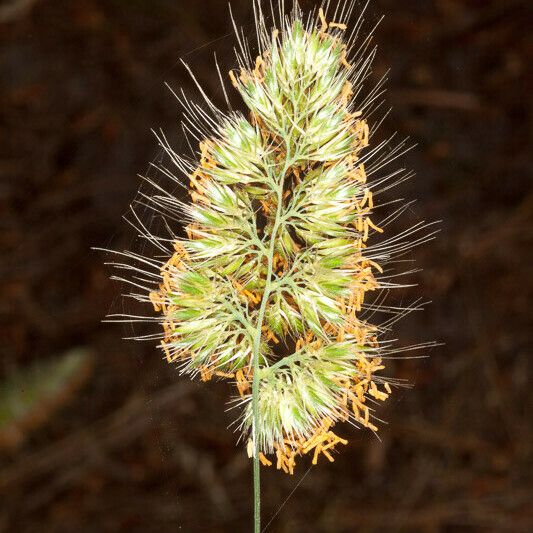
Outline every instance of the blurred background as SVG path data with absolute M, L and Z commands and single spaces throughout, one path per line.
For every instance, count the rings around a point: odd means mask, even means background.
M 192 384 L 163 362 L 153 343 L 122 340 L 133 328 L 100 323 L 107 312 L 138 309 L 121 301 L 121 285 L 110 281 L 106 255 L 91 251 L 91 247 L 129 248 L 136 234 L 121 220 L 141 183 L 138 177 L 159 154 L 150 128 L 164 128 L 177 151 L 182 148 L 177 102 L 163 84 L 194 90 L 178 58 L 188 61 L 215 102 L 225 107 L 212 57 L 215 50 L 223 72 L 233 66 L 233 37 L 226 3 L 218 0 L 1 0 L 0 5 L 0 459 L 0 531 L 35 532 L 238 532 L 251 530 L 251 464 L 228 426 L 235 416 L 224 408 L 230 392 L 227 383 Z M 533 203 L 528 161 L 531 138 L 531 41 L 529 2 L 508 0 L 374 0 L 366 13 L 367 29 L 385 15 L 375 35 L 380 48 L 373 75 L 376 81 L 390 67 L 387 101 L 394 109 L 378 134 L 381 139 L 395 131 L 418 144 L 401 163 L 415 170 L 418 176 L 389 194 L 418 200 L 402 223 L 442 220 L 439 238 L 412 253 L 422 271 L 411 278 L 419 285 L 395 294 L 396 301 L 432 300 L 426 311 L 414 313 L 397 325 L 401 345 L 434 340 L 444 344 L 426 352 L 429 358 L 400 360 L 389 366 L 389 373 L 412 382 L 414 388 L 398 391 L 379 412 L 387 422 L 378 435 L 344 426 L 339 433 L 351 441 L 332 463 L 309 468 L 303 459 L 293 477 L 263 468 L 263 518 L 269 532 L 448 532 L 533 530 L 531 360 L 528 355 L 531 242 Z M 250 0 L 232 0 L 233 13 L 252 36 Z

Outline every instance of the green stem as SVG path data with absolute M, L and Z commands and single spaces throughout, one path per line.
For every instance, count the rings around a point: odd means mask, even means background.
M 273 260 L 275 251 L 276 238 L 282 218 L 284 178 L 290 165 L 287 161 L 281 177 L 277 192 L 277 203 L 276 214 L 272 231 L 270 238 L 270 243 L 267 254 L 267 272 L 264 290 L 258 314 L 255 335 L 253 345 L 253 379 L 252 383 L 253 443 L 254 454 L 253 459 L 254 514 L 254 533 L 261 533 L 261 505 L 260 482 L 259 441 L 258 442 L 259 410 L 259 361 L 262 331 L 266 308 L 272 289 Z

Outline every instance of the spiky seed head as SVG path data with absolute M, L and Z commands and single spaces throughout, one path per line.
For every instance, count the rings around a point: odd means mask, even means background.
M 407 245 L 402 237 L 374 246 L 368 245 L 372 234 L 384 231 L 374 221 L 373 182 L 367 183 L 370 129 L 366 119 L 377 90 L 361 99 L 363 83 L 369 72 L 373 51 L 368 52 L 368 39 L 358 46 L 358 53 L 350 57 L 358 31 L 345 31 L 353 2 L 335 10 L 339 19 L 328 22 L 327 12 L 305 18 L 296 6 L 290 18 L 281 13 L 276 29 L 267 28 L 260 4 L 256 3 L 259 56 L 252 62 L 246 45 L 239 39 L 238 67 L 229 76 L 249 111 L 245 114 L 220 112 L 203 93 L 208 111 L 184 101 L 188 123 L 204 135 L 198 145 L 198 160 L 191 161 L 174 153 L 163 134 L 158 139 L 178 170 L 176 181 L 187 175 L 191 202 L 185 204 L 156 184 L 158 192 L 148 199 L 158 212 L 187 218 L 186 236 L 165 238 L 146 235 L 162 250 L 171 242 L 173 250 L 159 269 L 159 282 L 148 298 L 161 317 L 164 335 L 161 345 L 168 361 L 178 365 L 182 373 L 208 380 L 215 376 L 231 380 L 236 385 L 241 413 L 238 426 L 245 437 L 252 433 L 256 443 L 248 447 L 250 455 L 259 450 L 262 464 L 272 464 L 266 455 L 275 454 L 276 467 L 292 474 L 297 456 L 311 453 L 315 464 L 321 454 L 331 461 L 334 447 L 347 442 L 331 431 L 336 422 L 345 421 L 377 431 L 369 400 L 384 401 L 392 391 L 388 381 L 381 377 L 383 348 L 377 341 L 381 329 L 364 320 L 363 311 L 368 292 L 396 286 L 380 279 L 383 264 L 396 253 L 403 253 Z M 258 359 L 258 414 L 254 416 L 251 389 L 255 333 L 261 331 Z M 129 254 L 133 259 L 153 267 L 157 261 Z M 380 183 L 400 174 L 392 173 L 376 183 Z M 381 158 L 375 166 L 378 171 L 386 162 Z

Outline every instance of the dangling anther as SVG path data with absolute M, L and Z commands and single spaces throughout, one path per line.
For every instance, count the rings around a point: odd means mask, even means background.
M 320 8 L 319 11 L 319 17 L 322 24 L 322 26 L 320 29 L 320 33 L 324 34 L 326 33 L 328 28 L 328 24 L 325 16 L 323 8 Z
M 237 79 L 232 69 L 229 72 L 229 76 L 232 84 L 234 87 L 238 89 L 239 88 L 239 84 Z
M 266 457 L 261 451 L 259 454 L 259 459 L 264 466 L 271 466 L 272 464 L 272 462 L 266 458 Z
M 155 312 L 159 312 L 161 309 L 162 300 L 161 299 L 161 293 L 158 291 L 151 291 L 149 295 L 150 302 L 152 303 Z
M 253 72 L 254 76 L 258 81 L 262 82 L 264 78 L 264 61 L 262 57 L 263 56 L 257 56 L 255 64 L 255 68 Z
M 342 23 L 330 22 L 329 24 L 329 28 L 336 28 L 344 31 L 345 30 L 347 29 L 347 25 Z
M 200 194 L 199 194 L 195 191 L 190 191 L 191 198 L 194 203 L 203 203 L 208 205 L 211 204 L 210 200 L 204 196 Z
M 341 57 L 341 64 L 345 66 L 347 70 L 349 70 L 353 67 L 352 66 L 347 60 L 347 51 L 346 46 L 343 46 Z
M 347 104 L 349 100 L 353 94 L 352 86 L 351 82 L 348 81 L 347 80 L 342 89 L 340 97 L 341 103 L 346 104 Z

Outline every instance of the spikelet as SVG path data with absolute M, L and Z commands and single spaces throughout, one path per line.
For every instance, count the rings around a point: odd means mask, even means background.
M 184 106 L 189 133 L 199 141 L 196 162 L 176 154 L 162 132 L 157 138 L 176 168 L 160 170 L 180 184 L 185 178 L 191 202 L 184 203 L 154 182 L 155 193 L 142 199 L 167 219 L 169 229 L 176 219 L 187 219 L 186 236 L 177 236 L 171 229 L 163 238 L 151 234 L 134 212 L 137 229 L 161 252 L 168 254 L 162 264 L 157 259 L 121 252 L 133 261 L 114 265 L 156 282 L 151 290 L 137 280 L 128 282 L 147 291 L 133 297 L 150 302 L 163 327 L 161 348 L 167 361 L 179 366 L 181 372 L 205 381 L 215 378 L 227 379 L 236 386 L 236 407 L 241 410 L 238 424 L 252 457 L 257 453 L 261 462 L 292 474 L 298 457 L 308 455 L 314 465 L 322 458 L 333 461 L 333 451 L 348 442 L 336 434 L 339 421 L 378 431 L 374 409 L 391 395 L 391 381 L 381 376 L 383 355 L 395 351 L 377 339 L 388 328 L 366 322 L 364 309 L 377 310 L 379 304 L 365 305 L 370 292 L 398 287 L 382 274 L 386 262 L 429 237 L 411 237 L 424 227 L 419 224 L 400 235 L 372 243 L 374 236 L 383 233 L 376 214 L 375 187 L 387 188 L 408 177 L 400 171 L 379 176 L 379 170 L 403 151 L 403 143 L 391 149 L 386 143 L 368 149 L 372 131 L 366 119 L 374 105 L 380 86 L 361 96 L 374 54 L 368 37 L 356 43 L 360 25 L 347 29 L 353 3 L 340 3 L 333 14 L 323 9 L 305 18 L 297 6 L 289 17 L 281 9 L 274 28 L 268 27 L 260 4 L 255 2 L 259 54 L 253 60 L 239 32 L 238 67 L 229 73 L 229 80 L 247 107 L 246 114 L 219 111 L 201 89 L 205 104 L 202 108 L 177 95 Z M 390 309 L 390 313 L 404 314 L 414 308 Z M 119 319 L 144 320 L 124 315 Z

